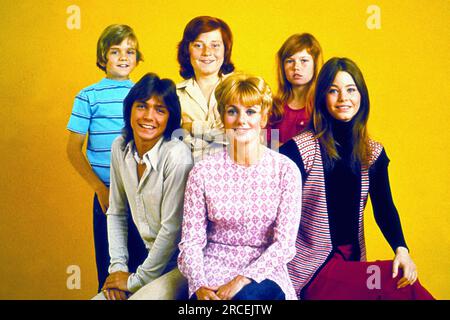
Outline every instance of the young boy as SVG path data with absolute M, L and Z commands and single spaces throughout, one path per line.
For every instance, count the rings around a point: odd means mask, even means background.
M 99 292 L 108 274 L 109 259 L 106 217 L 106 212 L 109 202 L 110 164 L 110 153 L 113 140 L 120 135 L 123 127 L 123 101 L 134 83 L 129 79 L 129 75 L 143 58 L 140 52 L 137 38 L 132 28 L 126 25 L 110 25 L 102 33 L 97 43 L 97 66 L 106 73 L 106 77 L 99 82 L 87 87 L 79 92 L 75 99 L 71 116 L 67 128 L 70 132 L 67 147 L 68 158 L 75 169 L 91 187 L 95 193 L 93 207 L 94 219 L 94 235 L 95 249 L 99 287 Z M 85 142 L 88 133 L 86 156 L 83 152 L 83 146 Z M 143 246 L 142 241 L 137 241 L 135 246 Z M 136 248 L 133 253 L 143 251 Z M 141 257 L 137 257 L 138 263 L 142 261 Z M 130 263 L 134 260 L 130 256 Z M 141 239 L 138 234 L 136 239 Z

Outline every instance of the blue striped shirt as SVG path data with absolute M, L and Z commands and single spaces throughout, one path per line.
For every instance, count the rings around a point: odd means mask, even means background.
M 131 80 L 120 81 L 104 78 L 99 82 L 85 88 L 79 92 L 75 99 L 71 115 L 67 127 L 70 131 L 84 135 L 88 134 L 88 140 L 86 153 L 88 161 L 99 178 L 109 187 L 110 181 L 110 168 L 111 146 L 115 138 L 120 135 L 124 125 L 123 118 L 123 101 L 134 84 Z

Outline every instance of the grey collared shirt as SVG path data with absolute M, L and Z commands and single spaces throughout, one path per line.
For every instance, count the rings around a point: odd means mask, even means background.
M 125 147 L 123 137 L 117 137 L 112 145 L 111 158 L 111 179 L 109 205 L 107 216 L 109 251 L 111 260 L 108 272 L 123 271 L 128 272 L 127 224 L 128 204 L 131 211 L 132 218 L 148 251 L 148 256 L 132 275 L 128 279 L 128 290 L 133 293 L 146 284 L 159 277 L 172 258 L 180 238 L 181 223 L 183 211 L 184 191 L 188 174 L 193 165 L 191 153 L 188 147 L 178 139 L 168 140 L 161 138 L 154 147 L 143 156 L 146 168 L 139 182 L 138 180 L 136 160 L 133 155 L 134 151 L 134 144 L 131 140 Z

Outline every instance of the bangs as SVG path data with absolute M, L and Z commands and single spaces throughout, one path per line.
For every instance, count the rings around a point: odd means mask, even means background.
M 229 90 L 224 99 L 226 105 L 230 105 L 230 104 L 238 102 L 247 107 L 256 105 L 260 105 L 262 108 L 262 99 L 260 91 L 252 85 L 247 82 L 239 82 Z

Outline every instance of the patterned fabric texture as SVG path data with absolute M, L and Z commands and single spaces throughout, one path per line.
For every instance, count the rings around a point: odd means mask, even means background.
M 295 244 L 301 212 L 301 178 L 299 170 L 290 159 L 269 149 L 265 148 L 264 154 L 257 164 L 247 167 L 236 164 L 230 158 L 226 150 L 213 155 L 197 163 L 190 174 L 186 188 L 182 234 L 182 239 L 179 245 L 180 251 L 178 262 L 180 270 L 189 281 L 189 296 L 193 294 L 202 286 L 213 287 L 223 285 L 239 274 L 260 282 L 267 279 L 277 282 L 289 300 L 296 300 L 294 289 L 288 275 L 286 263 L 295 255 Z

